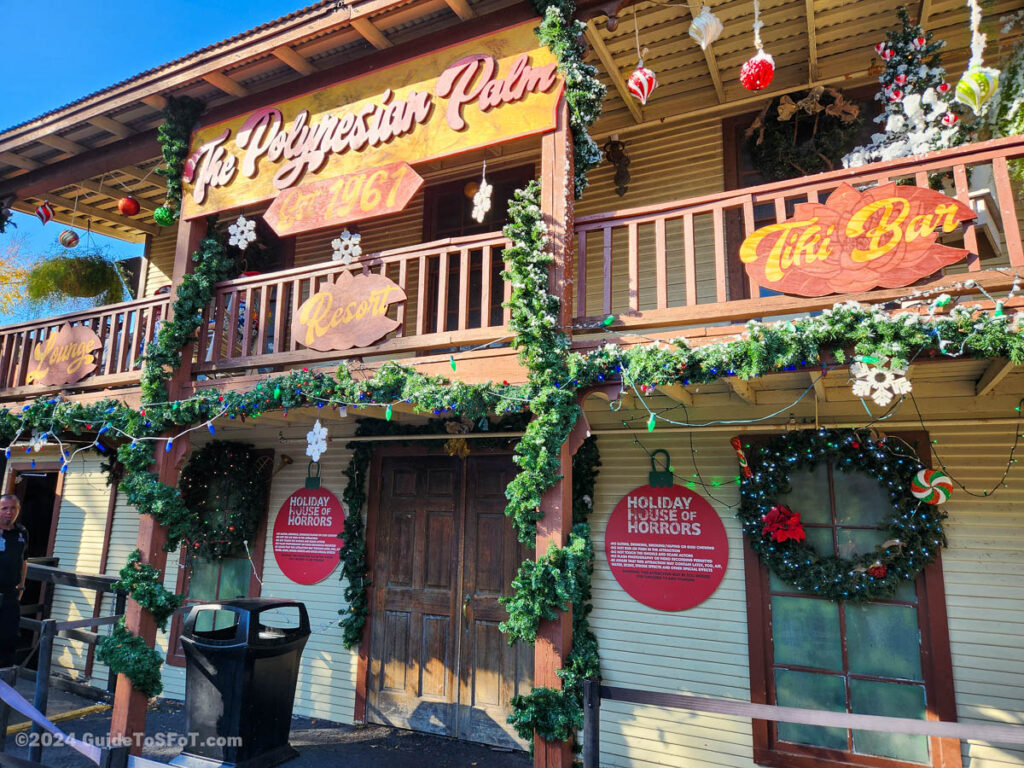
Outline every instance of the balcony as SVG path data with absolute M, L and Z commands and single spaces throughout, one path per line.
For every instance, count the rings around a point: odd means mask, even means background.
M 962 285 L 969 278 L 990 291 L 1004 291 L 1024 269 L 1018 204 L 1009 171 L 1014 160 L 1024 157 L 1024 137 L 1014 137 L 928 155 L 669 203 L 582 217 L 576 220 L 576 282 L 571 294 L 576 338 L 584 346 L 616 332 L 729 334 L 738 322 L 813 312 L 843 300 L 882 302 L 898 299 L 922 288 L 953 287 L 963 293 L 978 292 Z M 503 235 L 492 233 L 367 254 L 355 265 L 331 262 L 227 281 L 217 285 L 213 299 L 202 315 L 191 362 L 195 378 L 231 378 L 344 359 L 422 361 L 485 347 L 507 347 L 509 312 L 501 306 L 511 290 L 501 279 Z M 776 295 L 747 275 L 738 257 L 740 242 L 755 229 L 790 218 L 797 203 L 822 202 L 843 181 L 859 190 L 892 181 L 925 186 L 945 181 L 948 193 L 976 210 L 978 219 L 940 237 L 944 244 L 970 251 L 970 257 L 912 286 L 810 298 Z M 61 389 L 27 382 L 35 350 L 62 327 L 84 325 L 100 337 L 96 371 L 71 387 L 85 391 L 137 385 L 142 349 L 153 339 L 168 308 L 168 296 L 154 297 L 0 329 L 0 399 L 18 400 Z M 308 349 L 293 332 L 292 323 L 304 301 L 345 273 L 385 275 L 404 291 L 407 301 L 391 304 L 386 315 L 395 327 L 372 346 L 336 351 Z M 600 323 L 610 314 L 617 318 L 609 329 Z

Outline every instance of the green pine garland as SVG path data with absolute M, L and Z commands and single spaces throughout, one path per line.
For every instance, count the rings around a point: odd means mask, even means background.
M 112 675 L 123 674 L 129 678 L 134 688 L 149 697 L 156 697 L 163 691 L 160 671 L 163 661 L 161 654 L 148 646 L 142 638 L 130 632 L 126 627 L 122 616 L 107 638 L 97 646 L 97 659 L 106 664 Z
M 741 505 L 737 515 L 756 554 L 779 577 L 802 591 L 837 601 L 863 601 L 890 598 L 902 582 L 914 579 L 946 543 L 942 522 L 945 516 L 937 507 L 919 501 L 910 494 L 910 484 L 921 465 L 913 449 L 895 438 L 876 441 L 866 432 L 821 429 L 792 432 L 776 436 L 747 457 L 753 474 L 741 482 Z M 852 559 L 820 554 L 806 541 L 789 540 L 778 542 L 764 533 L 763 517 L 776 505 L 779 495 L 790 489 L 789 478 L 793 472 L 813 469 L 825 461 L 841 472 L 863 472 L 876 479 L 889 497 L 892 508 L 880 524 L 879 545 L 871 552 L 862 552 Z
M 189 155 L 192 128 L 206 107 L 203 102 L 188 96 L 176 97 L 170 96 L 163 111 L 164 121 L 157 131 L 165 167 L 155 169 L 157 174 L 165 177 L 167 181 L 167 189 L 165 199 L 165 208 L 170 218 L 163 221 L 159 220 L 163 215 L 155 215 L 158 223 L 165 226 L 172 224 L 179 218 L 183 193 L 182 186 L 182 177 L 185 163 Z
M 141 550 L 135 549 L 129 556 L 126 564 L 119 572 L 119 580 L 112 585 L 112 590 L 125 592 L 141 606 L 152 614 L 159 630 L 166 630 L 168 618 L 184 603 L 184 597 L 173 593 L 163 587 L 161 572 L 152 566 L 141 562 Z M 110 638 L 105 638 L 100 642 L 107 642 Z

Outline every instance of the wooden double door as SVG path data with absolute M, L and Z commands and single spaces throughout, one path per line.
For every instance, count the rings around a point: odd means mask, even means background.
M 506 720 L 513 695 L 529 692 L 533 674 L 533 647 L 520 644 L 511 647 L 498 628 L 507 615 L 497 598 L 507 593 L 521 562 L 533 552 L 518 542 L 505 512 L 505 488 L 517 470 L 508 454 L 485 454 L 461 459 L 444 456 L 385 456 L 380 459 L 379 491 L 368 522 L 373 551 L 372 603 L 366 689 L 367 721 L 507 747 L 525 747 Z

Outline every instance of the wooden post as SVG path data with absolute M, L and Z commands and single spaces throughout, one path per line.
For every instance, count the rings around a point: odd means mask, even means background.
M 119 739 L 131 740 L 133 754 L 141 754 L 142 739 L 136 739 L 136 734 L 144 734 L 148 700 L 144 694 L 135 690 L 126 676 L 118 675 L 109 735 L 116 744 Z M 167 543 L 167 530 L 149 515 L 141 515 L 136 547 L 142 552 L 141 561 L 163 572 L 166 566 L 167 554 L 163 546 Z M 205 220 L 179 221 L 173 275 L 175 292 L 182 278 L 192 267 L 191 257 L 205 233 Z M 171 451 L 165 451 L 159 442 L 154 468 L 161 483 L 176 487 L 181 466 L 188 454 L 190 447 L 189 437 L 185 435 L 174 440 Z M 129 600 L 125 608 L 125 623 L 128 630 L 141 637 L 150 648 L 155 645 L 156 625 L 151 613 L 144 612 L 134 600 Z M 182 352 L 182 363 L 168 384 L 168 399 L 177 400 L 190 383 L 192 347 L 190 343 Z M 168 310 L 168 319 L 173 317 L 173 297 Z
M 41 623 L 33 704 L 37 710 L 45 715 L 47 708 L 49 688 L 49 681 L 52 664 L 53 643 L 57 632 L 57 621 L 53 619 L 46 619 Z M 42 743 L 41 738 L 44 730 L 38 723 L 32 723 L 31 732 L 35 740 L 30 746 L 28 752 L 28 760 L 36 762 L 41 762 Z
M 541 185 L 541 207 L 554 257 L 549 276 L 549 290 L 561 298 L 560 323 L 568 331 L 572 316 L 573 274 L 573 183 L 571 138 L 568 123 L 568 111 L 564 97 L 559 104 L 557 130 L 544 136 L 542 142 Z M 567 544 L 572 525 L 572 458 L 569 441 L 561 446 L 559 457 L 562 479 L 544 494 L 542 501 L 544 516 L 538 523 L 536 542 L 536 556 L 541 559 L 552 544 L 561 547 Z M 555 672 L 563 666 L 572 646 L 572 608 L 553 621 L 541 621 L 535 646 L 534 685 L 561 689 L 562 682 Z M 570 742 L 549 742 L 535 735 L 534 768 L 570 768 L 574 762 Z

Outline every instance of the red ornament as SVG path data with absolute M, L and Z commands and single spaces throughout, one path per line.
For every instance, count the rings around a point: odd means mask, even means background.
M 893 88 L 889 94 L 889 98 L 891 102 L 896 102 L 901 101 L 904 95 L 903 91 L 899 89 Z
M 79 236 L 74 230 L 66 229 L 59 234 L 58 241 L 62 246 L 69 249 L 76 247 L 79 242 Z
M 896 54 L 892 49 L 886 49 L 880 53 L 882 59 L 887 62 Z
M 754 91 L 763 89 L 769 85 L 774 77 L 775 69 L 774 61 L 771 55 L 761 50 L 741 67 L 740 76 L 740 82 L 746 89 Z
M 887 49 L 885 42 L 878 42 L 875 47 L 876 53 L 882 56 Z
M 877 563 L 868 568 L 867 573 L 871 578 L 878 579 L 884 578 L 887 574 L 887 567 L 883 564 Z
M 895 83 L 899 85 L 906 85 L 908 78 L 905 73 L 899 73 L 894 79 Z
M 851 445 L 854 449 L 858 449 L 861 447 L 859 442 L 854 441 Z
M 642 105 L 645 105 L 648 99 L 658 85 L 655 73 L 650 69 L 644 66 L 641 60 L 630 76 L 627 84 L 630 93 L 640 101 Z
M 945 94 L 950 91 L 951 86 L 948 83 L 944 82 L 936 86 L 936 90 L 941 94 Z
M 926 44 L 926 39 L 923 37 L 917 37 L 910 43 L 916 50 L 920 50 L 924 48 Z
M 118 209 L 121 214 L 125 216 L 133 216 L 139 213 L 140 209 L 140 205 L 136 199 L 133 196 L 129 195 L 118 200 Z
M 39 219 L 44 225 L 54 218 L 54 210 L 46 200 L 41 205 L 37 207 L 35 213 Z
M 954 125 L 959 119 L 958 115 L 952 112 L 948 112 L 942 116 L 941 123 L 942 121 L 943 125 L 950 126 Z
M 791 539 L 799 542 L 806 540 L 806 534 L 800 519 L 800 515 L 783 505 L 775 505 L 761 519 L 764 524 L 762 533 L 776 542 L 783 542 Z

